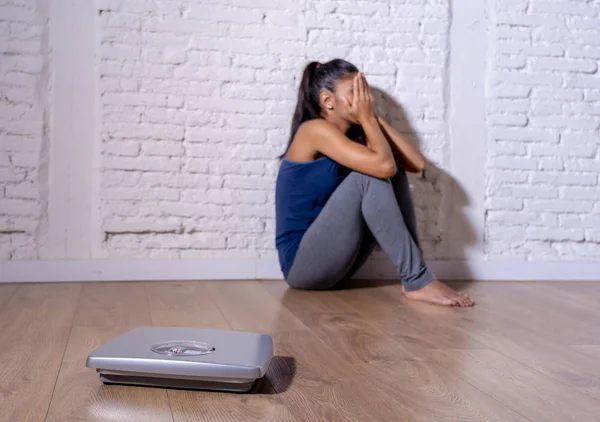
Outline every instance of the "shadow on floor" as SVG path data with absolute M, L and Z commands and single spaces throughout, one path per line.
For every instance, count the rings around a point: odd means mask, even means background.
M 296 362 L 295 358 L 286 356 L 274 356 L 271 361 L 266 376 L 259 380 L 257 382 L 249 394 L 279 394 L 288 390 L 292 383 L 296 372 Z

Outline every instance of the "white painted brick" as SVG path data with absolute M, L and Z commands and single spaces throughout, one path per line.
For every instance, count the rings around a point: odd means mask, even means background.
M 573 186 L 561 188 L 561 198 L 572 200 L 600 200 L 600 191 L 597 187 L 591 188 L 584 188 Z
M 490 238 L 501 240 L 509 243 L 521 241 L 524 239 L 523 229 L 519 227 L 491 227 L 486 229 L 487 235 Z
M 259 40 L 264 39 L 270 40 L 271 39 L 289 40 L 296 41 L 302 41 L 306 40 L 306 31 L 302 28 L 292 28 L 270 27 L 262 25 L 232 25 L 229 30 L 231 36 L 238 38 L 250 38 Z M 310 35 L 309 37 L 309 43 L 310 41 Z
M 121 188 L 110 188 L 104 189 L 102 193 L 104 198 L 124 200 L 136 200 L 153 201 L 157 200 L 178 201 L 180 196 L 178 191 L 170 188 L 161 188 L 141 189 L 137 187 L 131 188 L 119 187 Z
M 562 256 L 568 256 L 572 259 L 577 259 L 577 257 L 586 257 L 594 259 L 597 258 L 600 253 L 600 243 L 585 243 L 567 242 L 563 242 L 556 245 L 557 249 Z
M 32 201 L 25 200 L 21 199 L 11 199 L 8 198 L 0 200 L 0 215 L 28 216 L 38 216 L 39 210 L 39 205 Z
M 532 9 L 533 13 L 551 13 L 559 15 L 593 16 L 598 12 L 596 7 L 592 4 L 586 4 L 579 1 L 572 1 L 563 0 L 559 1 L 536 1 L 532 2 Z
M 27 174 L 23 171 L 18 171 L 17 169 L 11 168 L 0 168 L 0 180 L 1 180 L 6 183 L 9 182 L 13 182 L 25 180 L 25 174 Z
M 186 108 L 190 110 L 213 111 L 222 111 L 238 113 L 262 113 L 265 108 L 264 101 L 252 100 L 237 100 L 229 99 L 223 100 L 206 98 L 204 99 L 188 99 L 186 102 Z
M 142 30 L 145 32 L 149 31 L 159 33 L 176 34 L 180 33 L 187 34 L 193 34 L 198 33 L 198 27 L 202 28 L 201 34 L 207 36 L 227 36 L 228 24 L 219 22 L 220 23 L 208 23 L 203 21 L 191 20 L 183 20 L 179 17 L 172 19 L 166 19 L 161 17 L 160 19 L 147 19 L 142 22 Z
M 167 215 L 181 217 L 219 217 L 224 214 L 223 207 L 213 204 L 206 204 L 171 202 L 161 202 L 156 209 Z
M 512 196 L 515 198 L 534 198 L 553 199 L 558 198 L 558 189 L 554 188 L 538 187 L 513 187 L 512 190 Z
M 533 116 L 548 116 L 561 115 L 563 111 L 564 102 L 560 101 L 542 101 L 534 100 L 531 102 L 530 113 Z
M 524 144 L 513 142 L 494 142 L 489 145 L 488 150 L 492 156 L 520 155 L 524 155 L 528 152 Z
M 565 78 L 566 87 L 571 88 L 589 88 L 596 89 L 600 88 L 600 78 L 596 75 L 572 75 Z
M 527 204 L 527 206 L 530 210 L 535 211 L 551 213 L 586 213 L 591 211 L 593 207 L 592 203 L 579 201 L 553 200 L 534 200 Z
M 209 165 L 210 161 L 206 159 L 194 159 L 196 158 L 189 159 L 189 158 L 185 160 L 184 170 L 191 173 L 202 173 L 209 174 Z
M 529 98 L 532 88 L 528 86 L 523 86 L 503 84 L 497 84 L 492 90 L 494 98 L 507 98 L 513 99 Z
M 519 210 L 523 209 L 524 203 L 523 205 L 523 200 L 518 199 L 500 198 L 487 198 L 486 202 L 488 209 L 493 210 Z
M 248 129 L 243 128 L 239 129 L 229 127 L 219 128 L 201 127 L 203 128 L 194 128 L 186 130 L 186 140 L 193 142 L 216 142 L 235 143 L 239 142 L 258 143 L 262 143 L 267 139 L 264 130 Z
M 137 139 L 145 140 L 149 139 L 166 140 L 182 140 L 184 136 L 184 128 L 181 126 L 177 126 L 165 124 L 138 124 L 114 123 L 105 127 L 112 138 Z
M 600 101 L 600 89 L 598 90 L 587 90 L 585 93 L 585 100 L 588 101 Z
M 567 55 L 573 58 L 592 59 L 596 59 L 596 60 L 600 59 L 600 47 L 586 46 L 572 46 L 567 51 Z
M 525 43 L 518 43 L 501 41 L 496 43 L 495 48 L 497 53 L 503 54 L 520 55 L 527 57 L 561 57 L 565 55 L 565 50 L 562 46 L 556 45 L 533 45 Z
M 531 119 L 531 124 L 535 127 L 556 128 L 578 130 L 596 130 L 600 125 L 600 121 L 592 119 L 574 118 L 575 117 L 567 118 L 561 118 L 557 119 L 556 117 L 533 116 Z
M 526 230 L 525 236 L 527 240 L 548 241 L 580 241 L 584 240 L 584 231 L 580 229 L 554 228 L 548 228 L 528 227 Z
M 600 230 L 588 230 L 587 232 L 586 230 L 585 239 L 588 241 L 595 242 L 600 244 Z
M 227 248 L 245 248 L 254 249 L 258 248 L 263 249 L 272 249 L 274 246 L 274 239 L 272 236 L 264 235 L 259 235 L 250 237 L 244 234 L 232 234 L 227 237 Z
M 491 113 L 527 113 L 531 108 L 531 101 L 528 99 L 504 99 L 496 97 L 491 104 L 488 104 L 488 111 L 491 115 Z
M 553 58 L 533 58 L 529 60 L 530 69 L 533 71 L 546 71 L 544 70 L 562 71 L 580 73 L 586 73 L 591 74 L 596 72 L 598 68 L 596 61 L 579 59 Z
M 501 55 L 495 59 L 495 65 L 501 68 L 512 69 L 524 69 L 527 64 L 527 60 L 523 57 L 516 57 Z
M 35 200 L 38 199 L 38 187 L 31 183 L 20 183 L 13 185 L 7 185 L 6 188 L 5 197 L 9 198 L 20 199 L 31 199 Z
M 138 185 L 140 181 L 142 174 L 141 172 L 125 171 L 103 171 L 101 182 L 103 187 L 132 187 Z M 151 172 L 146 174 L 152 174 Z
M 129 220 L 127 219 L 113 220 L 109 220 L 104 223 L 103 228 L 104 231 L 112 234 L 119 233 L 142 233 L 146 232 L 150 233 L 155 232 L 177 232 L 182 228 L 181 223 L 178 219 L 168 218 L 138 218 Z
M 558 226 L 559 217 L 554 214 L 544 214 L 520 211 L 492 211 L 487 211 L 486 219 L 488 222 L 502 224 L 510 226 L 528 226 L 526 225 L 549 227 L 554 227 Z
M 529 27 L 543 26 L 550 27 L 558 27 L 560 28 L 565 26 L 565 18 L 560 16 L 554 16 L 550 14 L 522 14 L 515 12 L 510 12 L 506 13 L 499 13 L 495 16 L 497 23 Z
M 526 126 L 528 122 L 528 118 L 526 115 L 508 114 L 495 114 L 491 116 L 490 123 L 494 125 L 503 126 L 518 126 L 522 127 Z
M 37 166 L 39 158 L 36 153 L 15 153 L 11 155 L 11 162 L 14 166 L 18 167 L 27 168 L 33 168 Z
M 168 142 L 154 142 L 144 143 L 142 146 L 142 154 L 148 156 L 159 156 L 174 157 L 178 157 L 183 155 L 184 151 L 183 145 L 179 142 Z
M 497 170 L 495 168 L 489 177 L 489 186 L 500 186 L 504 184 L 523 183 L 527 181 L 528 176 L 526 172 L 521 172 L 509 170 Z
M 260 177 L 255 177 L 249 178 L 244 176 L 232 175 L 224 175 L 224 185 L 226 188 L 241 189 L 254 189 L 269 190 L 274 189 L 274 181 L 268 178 Z
M 542 170 L 562 170 L 564 169 L 564 165 L 562 160 L 560 159 L 548 158 L 541 158 L 539 161 L 539 169 Z
M 244 217 L 269 218 L 274 218 L 274 207 L 267 207 L 259 205 L 235 205 L 234 208 L 224 208 L 225 215 L 234 215 Z
M 105 154 L 109 155 L 118 156 L 124 156 L 135 157 L 139 155 L 141 147 L 139 142 L 118 140 L 120 141 L 105 141 L 102 145 L 102 150 Z
M 36 76 L 31 74 L 17 71 L 8 71 L 0 76 L 0 84 L 16 87 L 16 86 L 29 87 L 33 86 L 37 80 Z
M 568 89 L 562 88 L 559 90 L 540 87 L 536 87 L 532 94 L 532 98 L 536 99 L 549 100 L 566 100 L 575 101 L 583 99 L 583 90 L 579 89 Z
M 163 172 L 178 171 L 181 165 L 181 161 L 177 159 L 166 159 L 163 157 L 145 157 L 144 159 L 108 156 L 103 158 L 103 166 L 107 169 L 126 170 L 155 171 Z
M 235 203 L 246 204 L 258 204 L 258 205 L 267 203 L 267 192 L 261 191 L 237 191 L 233 193 L 233 198 Z
M 600 28 L 600 19 L 589 16 L 572 16 L 567 19 L 567 27 L 574 29 L 595 29 Z
M 229 190 L 215 190 L 210 189 L 208 190 L 187 190 L 183 191 L 181 197 L 183 202 L 189 202 L 203 204 L 231 205 L 233 202 L 232 192 Z
M 265 54 L 267 51 L 267 45 L 264 41 L 262 43 L 242 38 L 225 38 L 221 39 L 217 38 L 201 37 L 194 37 L 191 44 L 191 48 L 201 50 L 225 51 L 233 53 L 256 54 Z
M 507 40 L 514 41 L 512 40 L 529 41 L 531 38 L 531 29 L 526 27 L 522 27 L 509 25 L 498 25 L 496 29 L 496 35 L 499 39 L 503 40 Z
M 525 142 L 536 142 L 559 143 L 559 133 L 549 130 L 525 128 L 493 128 L 490 134 L 492 139 L 499 140 Z
M 209 179 L 207 175 L 188 173 L 163 173 L 147 172 L 145 173 L 133 173 L 140 176 L 136 179 L 140 186 L 157 187 L 188 188 L 196 188 L 207 187 Z
M 570 171 L 579 172 L 600 172 L 600 160 L 588 159 L 573 159 L 565 161 L 565 166 L 566 170 Z

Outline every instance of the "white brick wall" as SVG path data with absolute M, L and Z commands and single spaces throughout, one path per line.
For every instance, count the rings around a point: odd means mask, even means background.
M 600 56 L 600 2 L 591 1 L 504 0 L 495 2 L 491 22 L 488 117 L 488 152 L 486 172 L 486 252 L 492 256 L 519 258 L 530 260 L 552 260 L 560 258 L 596 260 L 600 257 L 600 245 L 595 224 L 598 220 L 600 157 L 600 75 L 598 71 Z
M 0 2 L 0 260 L 15 259 L 35 259 L 35 233 L 41 213 L 40 193 L 38 187 L 40 153 L 44 131 L 44 94 L 40 91 L 46 88 L 40 85 L 44 62 L 43 39 L 45 27 L 35 0 L 5 0 Z
M 308 60 L 326 60 L 340 55 L 366 70 L 372 83 L 403 103 L 414 128 L 421 133 L 422 147 L 441 165 L 444 136 L 444 70 L 448 19 L 447 2 L 422 0 L 403 3 L 389 0 L 374 2 L 335 1 L 319 2 L 285 0 L 260 2 L 236 0 L 214 2 L 128 1 L 99 1 L 101 29 L 100 85 L 102 121 L 102 223 L 109 257 L 135 256 L 164 257 L 251 257 L 274 256 L 274 185 L 278 156 L 284 148 L 297 91 L 298 78 Z M 438 224 L 443 193 L 434 172 L 430 181 L 416 181 L 416 202 L 422 217 L 420 225 L 428 255 L 434 257 L 443 235 Z M 397 108 L 388 109 L 391 119 L 401 123 L 402 116 Z
M 95 0 L 96 44 L 95 92 L 98 109 L 89 112 L 97 118 L 93 151 L 86 151 L 90 168 L 92 212 L 83 214 L 65 204 L 65 214 L 77 220 L 72 228 L 90 227 L 90 257 L 168 259 L 229 258 L 274 258 L 274 184 L 278 163 L 276 159 L 285 146 L 301 70 L 308 61 L 343 57 L 365 70 L 372 84 L 386 94 L 376 95 L 383 114 L 402 130 L 412 133 L 429 159 L 442 170 L 428 169 L 425 179 L 411 176 L 422 241 L 428 260 L 464 257 L 456 240 L 464 226 L 461 199 L 454 198 L 464 180 L 450 181 L 456 164 L 468 162 L 450 155 L 460 141 L 460 130 L 452 122 L 452 108 L 475 103 L 457 101 L 458 96 L 470 95 L 449 73 L 455 20 L 449 0 L 324 0 Z M 600 3 L 596 0 L 493 0 L 488 4 L 486 71 L 479 76 L 486 81 L 485 162 L 473 162 L 474 174 L 485 174 L 485 199 L 474 195 L 463 202 L 480 201 L 473 209 L 485 211 L 484 257 L 538 261 L 559 259 L 597 261 L 600 256 L 600 202 L 598 185 L 600 169 Z M 37 259 L 48 228 L 49 190 L 57 193 L 61 186 L 49 186 L 52 151 L 52 28 L 45 0 L 0 0 L 0 260 Z

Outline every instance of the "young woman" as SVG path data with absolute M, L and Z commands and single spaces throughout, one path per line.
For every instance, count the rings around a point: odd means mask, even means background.
M 372 95 L 364 75 L 352 64 L 339 58 L 325 63 L 312 62 L 305 68 L 300 86 L 289 142 L 278 173 L 276 189 L 276 243 L 282 272 L 290 287 L 298 289 L 330 289 L 353 274 L 366 260 L 376 240 L 396 266 L 401 279 L 403 292 L 410 299 L 452 306 L 473 306 L 471 299 L 449 288 L 436 279 L 426 266 L 418 242 L 415 217 L 405 172 L 420 172 L 425 164 L 425 158 L 403 136 L 375 114 Z

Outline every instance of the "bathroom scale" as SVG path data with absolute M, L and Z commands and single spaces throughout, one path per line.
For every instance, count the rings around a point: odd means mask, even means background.
M 273 356 L 273 344 L 272 337 L 264 334 L 225 330 L 172 327 L 141 327 L 122 334 L 99 347 L 88 356 L 86 365 L 99 373 L 100 380 L 106 384 L 136 385 L 140 386 L 236 392 L 249 392 L 256 381 L 264 377 Z

